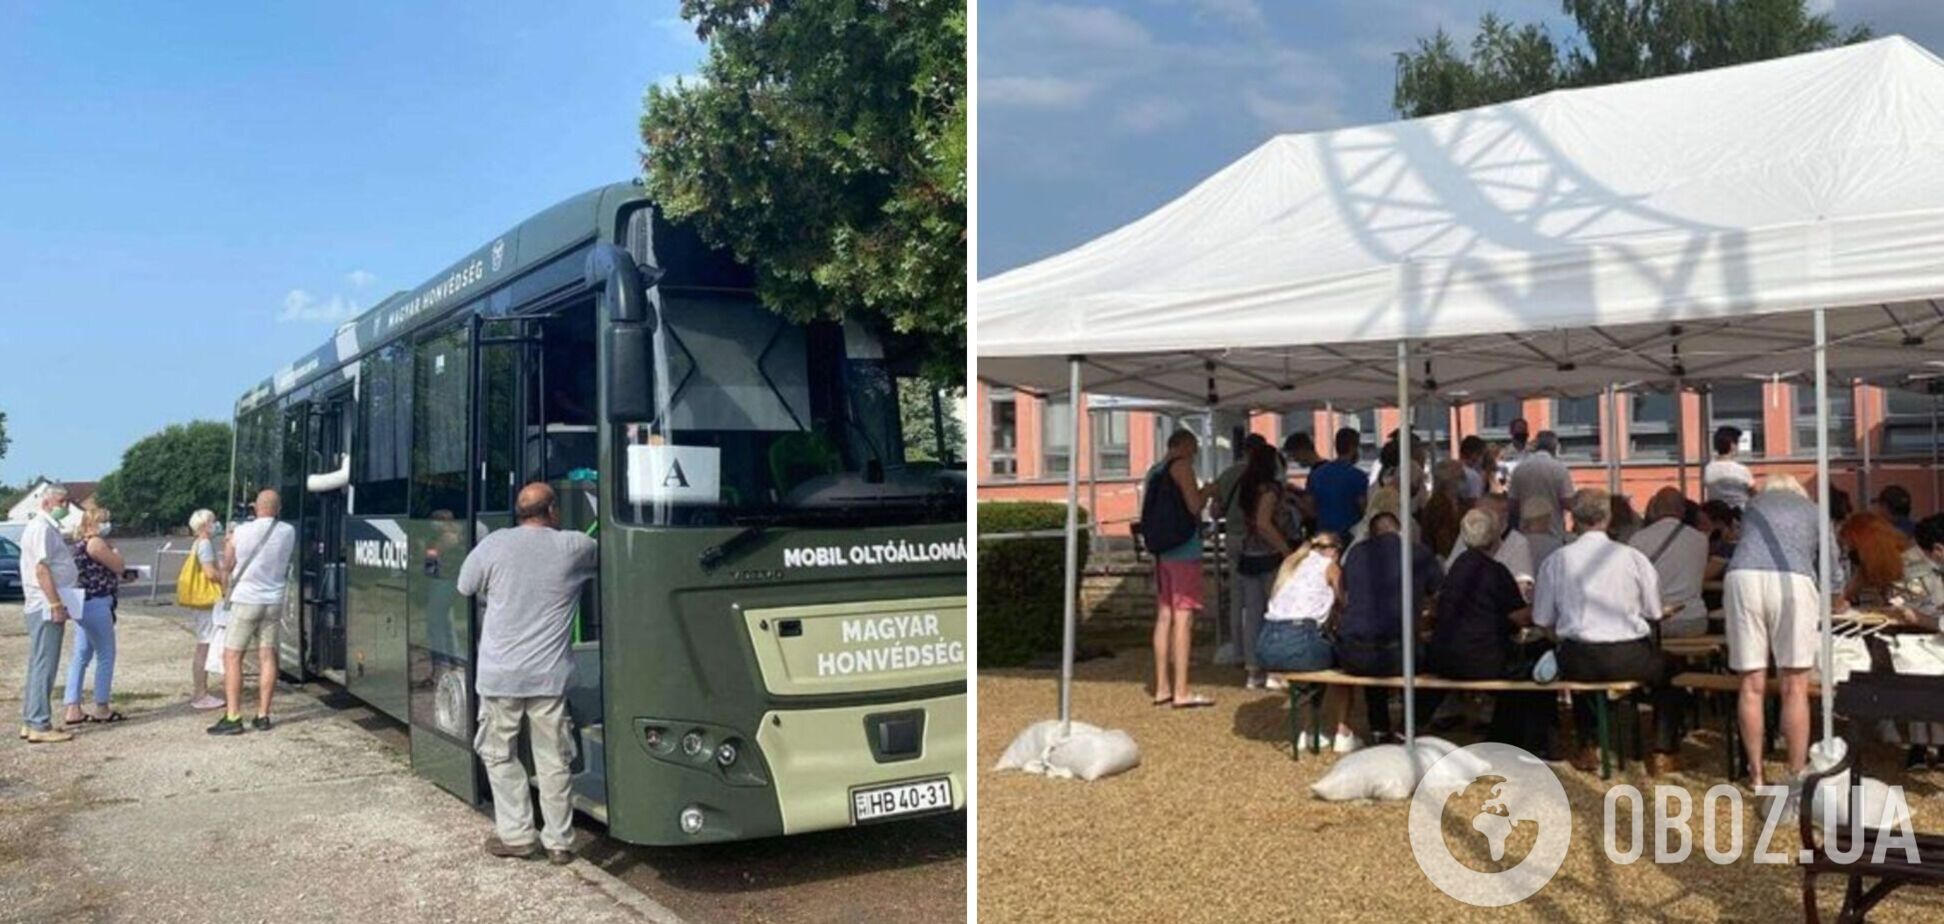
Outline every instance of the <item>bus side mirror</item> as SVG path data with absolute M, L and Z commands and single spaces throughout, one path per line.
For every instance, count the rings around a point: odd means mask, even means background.
M 652 363 L 653 328 L 645 324 L 623 325 L 617 324 L 609 328 L 607 345 L 608 361 L 607 404 L 608 420 L 612 423 L 638 423 L 652 420 L 656 417 L 653 399 Z

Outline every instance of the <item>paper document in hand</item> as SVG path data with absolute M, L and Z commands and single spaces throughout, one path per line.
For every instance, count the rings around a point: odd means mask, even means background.
M 77 588 L 57 588 L 58 595 L 70 618 L 77 618 L 81 615 L 85 602 L 85 595 L 83 591 Z M 53 610 L 51 606 L 43 614 L 44 620 L 53 621 Z

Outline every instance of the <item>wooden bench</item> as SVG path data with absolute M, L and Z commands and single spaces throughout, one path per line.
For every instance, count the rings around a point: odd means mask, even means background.
M 1877 842 L 1888 832 L 1863 826 L 1859 838 L 1846 824 L 1818 833 L 1812 812 L 1805 807 L 1799 818 L 1801 840 L 1806 857 L 1802 863 L 1805 921 L 1815 924 L 1821 920 L 1816 898 L 1817 877 L 1832 874 L 1845 879 L 1844 898 L 1836 920 L 1860 923 L 1871 909 L 1905 885 L 1944 887 L 1944 835 L 1913 832 L 1918 856 L 1915 863 L 1893 845 L 1879 862 L 1876 858 Z M 1805 775 L 1802 790 L 1813 793 L 1830 776 L 1850 770 L 1853 788 L 1865 774 L 1858 760 L 1863 738 L 1878 720 L 1944 721 L 1944 678 L 1872 672 L 1856 672 L 1836 689 L 1835 711 L 1849 721 L 1844 758 L 1826 771 Z M 1855 854 L 1849 861 L 1836 858 L 1838 851 Z
M 1527 680 L 1456 680 L 1420 673 L 1415 678 L 1415 689 L 1475 693 L 1559 693 L 1605 694 L 1594 697 L 1603 779 L 1610 778 L 1614 752 L 1608 701 L 1628 697 L 1642 688 L 1634 681 L 1592 682 L 1561 681 L 1545 684 Z M 1286 682 L 1290 698 L 1289 730 L 1293 761 L 1300 758 L 1301 706 L 1308 705 L 1312 755 L 1321 753 L 1321 698 L 1327 686 L 1404 689 L 1403 677 L 1373 677 L 1354 675 L 1333 669 L 1308 672 L 1272 672 L 1268 675 Z
M 1739 696 L 1740 675 L 1734 674 L 1695 672 L 1682 672 L 1672 679 L 1673 686 L 1713 698 Z M 1739 779 L 1746 763 L 1741 747 L 1738 710 L 1730 703 L 1725 706 L 1717 705 L 1716 710 L 1721 716 L 1723 738 L 1726 745 L 1725 769 L 1728 781 Z M 1779 698 L 1779 681 L 1771 676 L 1766 686 L 1766 694 L 1770 699 Z M 1764 724 L 1765 738 L 1772 738 L 1778 723 L 1773 717 Z M 1813 681 L 1809 685 L 1809 694 L 1812 699 L 1821 697 L 1820 684 Z M 1763 741 L 1764 751 L 1768 750 L 1769 742 Z

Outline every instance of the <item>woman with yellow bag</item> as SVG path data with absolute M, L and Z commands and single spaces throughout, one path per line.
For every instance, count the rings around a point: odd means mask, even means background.
M 221 555 L 214 542 L 213 533 L 217 518 L 211 510 L 199 509 L 191 516 L 188 524 L 194 538 L 190 554 L 185 561 L 177 581 L 177 604 L 193 612 L 197 642 L 192 663 L 193 691 L 190 705 L 199 711 L 225 706 L 225 700 L 209 693 L 206 663 L 211 645 L 223 632 L 216 624 L 214 612 L 222 597 Z

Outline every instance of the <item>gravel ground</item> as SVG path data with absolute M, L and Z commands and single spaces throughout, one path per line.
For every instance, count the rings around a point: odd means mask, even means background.
M 179 622 L 123 608 L 115 704 L 129 719 L 116 727 L 88 726 L 69 744 L 29 746 L 8 733 L 0 742 L 0 921 L 303 921 L 348 920 L 457 921 L 553 919 L 596 921 L 676 920 L 673 915 L 584 861 L 565 868 L 487 858 L 478 849 L 490 826 L 486 819 L 412 774 L 400 752 L 303 689 L 280 693 L 275 731 L 214 740 L 202 732 L 212 717 L 187 709 L 189 637 Z M 25 639 L 18 604 L 0 605 L 0 707 L 16 725 Z
M 1078 664 L 1072 705 L 1076 719 L 1130 732 L 1142 748 L 1142 764 L 1125 775 L 1089 784 L 989 771 L 1013 736 L 1033 722 L 1054 716 L 1058 675 L 1041 671 L 991 672 L 979 677 L 980 836 L 978 909 L 981 921 L 1073 920 L 1186 921 L 1305 920 L 1576 921 L 1580 922 L 1801 920 L 1801 876 L 1792 865 L 1714 864 L 1699 849 L 1687 863 L 1659 867 L 1648 858 L 1630 865 L 1613 864 L 1604 854 L 1600 821 L 1606 785 L 1595 776 L 1552 764 L 1573 805 L 1574 828 L 1566 863 L 1549 885 L 1524 903 L 1493 911 L 1464 905 L 1439 892 L 1416 867 L 1406 835 L 1406 803 L 1323 803 L 1306 789 L 1334 763 L 1330 755 L 1291 762 L 1286 741 L 1284 695 L 1243 690 L 1233 668 L 1195 667 L 1197 686 L 1219 700 L 1215 708 L 1181 712 L 1147 705 L 1153 658 L 1142 649 L 1123 649 L 1115 657 Z M 1868 753 L 1871 774 L 1905 786 L 1920 831 L 1944 831 L 1943 771 L 1904 775 L 1900 755 Z M 1683 773 L 1657 782 L 1684 785 L 1696 800 L 1721 778 L 1722 744 L 1715 732 L 1696 732 L 1685 745 Z M 1870 918 L 1882 922 L 1944 921 L 1944 892 L 1912 890 L 1898 893 Z M 1743 812 L 1749 852 L 1763 822 L 1751 797 Z M 1801 846 L 1792 824 L 1776 834 L 1772 848 L 1791 855 Z M 1654 783 L 1634 764 L 1614 778 L 1646 788 Z M 1833 914 L 1839 881 L 1823 879 L 1824 914 Z M 1505 863 L 1517 863 L 1531 843 L 1514 836 Z

